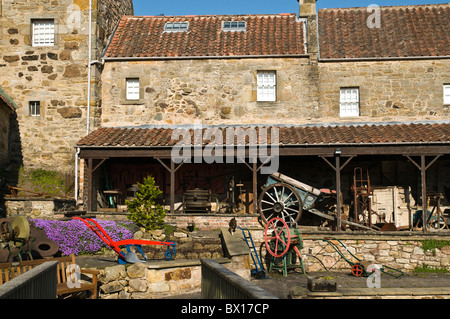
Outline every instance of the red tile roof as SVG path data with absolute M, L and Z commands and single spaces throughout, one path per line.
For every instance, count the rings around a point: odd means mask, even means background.
M 305 54 L 303 23 L 297 20 L 296 14 L 278 14 L 276 15 L 240 15 L 208 16 L 164 16 L 144 17 L 124 16 L 119 23 L 118 27 L 106 52 L 105 58 L 116 58 L 139 57 L 153 58 L 188 57 L 225 57 L 279 55 L 301 55 Z M 245 21 L 247 25 L 246 32 L 222 32 L 222 21 Z M 167 22 L 189 22 L 189 29 L 185 32 L 164 32 L 164 27 Z
M 402 124 L 378 125 L 321 126 L 278 127 L 280 145 L 340 145 L 345 144 L 360 145 L 385 143 L 394 144 L 450 143 L 450 124 L 426 124 Z M 171 147 L 177 144 L 179 140 L 172 140 L 171 136 L 174 129 L 168 128 L 111 128 L 105 127 L 96 130 L 78 142 L 77 147 L 109 147 L 114 148 L 119 147 Z M 225 127 L 217 127 L 218 130 L 222 130 L 222 137 L 226 138 Z M 189 130 L 192 138 L 194 130 Z M 206 139 L 202 144 L 210 144 Z
M 368 12 L 367 8 L 327 9 L 321 9 L 318 14 L 320 50 L 321 59 L 371 58 L 386 57 L 421 57 L 450 56 L 450 4 L 436 4 L 429 5 L 380 7 L 381 17 L 380 28 L 368 28 L 367 20 L 373 11 Z

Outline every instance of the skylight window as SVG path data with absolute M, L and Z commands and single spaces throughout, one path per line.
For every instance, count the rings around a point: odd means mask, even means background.
M 222 24 L 222 30 L 225 31 L 246 31 L 246 22 L 244 21 L 224 21 Z
M 171 32 L 180 32 L 187 31 L 189 27 L 189 23 L 187 22 L 168 22 L 165 24 L 164 31 Z

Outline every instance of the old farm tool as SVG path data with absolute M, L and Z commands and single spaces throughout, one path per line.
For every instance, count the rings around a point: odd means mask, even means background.
M 16 247 L 18 249 L 17 256 L 21 262 L 22 258 L 21 256 L 23 248 L 28 245 L 28 249 L 26 252 L 31 260 L 33 259 L 31 254 L 30 247 L 31 246 L 27 244 L 33 239 L 30 236 L 30 225 L 26 217 L 22 216 L 16 216 L 10 221 L 6 220 L 0 223 L 0 233 L 2 242 L 6 243 L 7 248 L 9 253 L 8 254 L 7 261 L 8 261 Z
M 118 254 L 118 262 L 121 264 L 131 263 L 144 262 L 148 260 L 142 249 L 142 245 L 152 245 L 167 246 L 167 250 L 164 255 L 166 260 L 171 260 L 175 256 L 176 252 L 176 246 L 175 242 L 148 241 L 146 240 L 136 240 L 132 239 L 117 241 L 113 241 L 103 228 L 94 220 L 89 218 L 83 219 L 79 217 L 74 217 L 74 219 L 80 220 L 84 222 L 89 229 L 91 230 L 101 239 L 112 249 Z M 145 260 L 140 260 L 136 253 L 130 249 L 134 247 L 137 249 L 144 259 Z M 126 255 L 119 246 L 126 246 L 127 251 Z
M 265 235 L 264 233 L 265 244 L 267 251 L 272 257 L 270 262 L 269 273 L 273 269 L 279 269 L 283 270 L 283 275 L 287 277 L 287 270 L 290 269 L 301 268 L 303 273 L 305 273 L 302 256 L 299 251 L 303 248 L 303 244 L 301 232 L 295 227 L 289 227 L 287 223 L 282 219 L 278 217 L 276 217 L 269 220 L 265 228 Z M 298 256 L 300 264 L 296 266 L 296 260 Z M 280 261 L 281 257 L 281 266 L 276 265 L 277 261 Z
M 335 238 L 328 238 L 322 239 L 333 247 L 336 251 L 351 267 L 351 272 L 353 276 L 358 277 L 365 277 L 371 274 L 367 270 L 369 266 L 373 262 L 364 261 L 352 254 L 348 248 L 339 240 Z M 384 265 L 382 265 L 380 271 L 389 275 L 396 278 L 400 278 L 400 277 L 405 274 L 401 271 Z M 340 249 L 339 246 L 346 250 L 356 261 L 352 261 L 345 256 Z
M 311 186 L 296 180 L 280 173 L 276 173 L 269 176 L 259 197 L 258 206 L 263 223 L 266 224 L 271 218 L 276 217 L 280 218 L 289 225 L 298 223 L 304 211 L 308 212 L 330 221 L 335 221 L 336 217 L 327 212 L 334 210 L 333 206 L 336 202 L 336 196 L 335 192 L 324 189 L 320 190 Z M 341 220 L 342 223 L 371 230 L 371 228 L 352 222 L 345 220 Z

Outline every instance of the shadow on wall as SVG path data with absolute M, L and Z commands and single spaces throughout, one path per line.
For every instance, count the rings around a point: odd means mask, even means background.
M 16 112 L 12 112 L 10 116 L 8 135 L 7 153 L 5 162 L 1 163 L 0 164 L 0 218 L 6 217 L 5 195 L 10 193 L 7 185 L 14 186 L 18 185 L 20 167 L 23 166 L 23 160 L 21 142 L 19 129 L 19 125 Z

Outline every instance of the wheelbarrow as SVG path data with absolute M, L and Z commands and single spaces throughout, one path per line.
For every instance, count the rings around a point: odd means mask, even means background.
M 335 238 L 330 237 L 322 239 L 333 247 L 338 253 L 351 267 L 351 272 L 353 276 L 358 277 L 365 277 L 369 276 L 372 272 L 370 274 L 367 270 L 369 266 L 373 262 L 364 261 L 360 259 L 350 252 L 346 246 L 339 240 Z M 405 274 L 401 271 L 388 266 L 382 265 L 380 271 L 389 275 L 396 278 L 399 278 Z M 355 263 L 346 258 L 339 248 L 339 246 L 345 249 L 353 258 L 357 260 Z
M 138 240 L 132 239 L 117 241 L 113 241 L 107 233 L 95 220 L 87 218 L 83 219 L 79 217 L 72 218 L 75 219 L 80 220 L 85 223 L 87 227 L 91 230 L 101 239 L 112 249 L 118 254 L 118 260 L 119 264 L 136 263 L 140 262 L 144 262 L 148 260 L 142 249 L 142 245 L 152 245 L 167 246 L 167 250 L 164 255 L 166 260 L 171 260 L 175 256 L 176 252 L 176 242 L 164 242 L 158 241 Z M 139 259 L 138 255 L 131 249 L 135 247 L 144 259 L 144 260 Z M 119 246 L 126 246 L 127 252 L 126 255 Z

